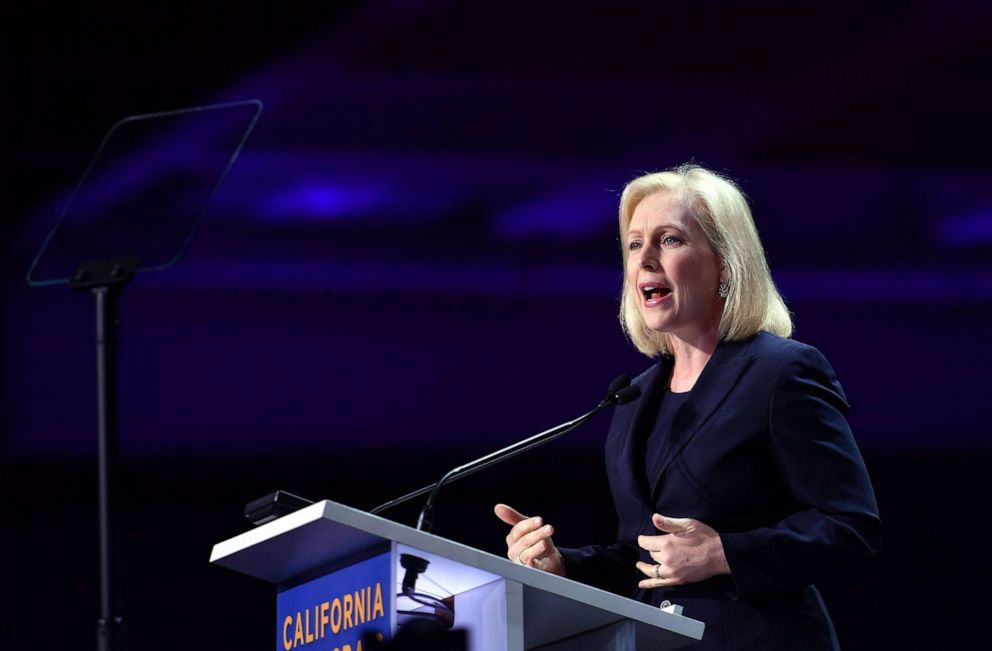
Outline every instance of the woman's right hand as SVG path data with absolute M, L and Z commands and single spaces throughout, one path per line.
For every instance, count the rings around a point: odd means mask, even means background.
M 551 538 L 554 531 L 552 526 L 544 524 L 542 517 L 527 517 L 506 504 L 497 504 L 494 509 L 496 516 L 512 527 L 506 539 L 508 549 L 507 556 L 511 561 L 532 567 L 565 577 L 564 560 Z

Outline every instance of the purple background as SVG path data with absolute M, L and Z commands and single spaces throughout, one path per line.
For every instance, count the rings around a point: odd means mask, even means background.
M 273 593 L 267 585 L 206 565 L 211 544 L 244 530 L 240 506 L 275 487 L 365 508 L 432 481 L 447 468 L 589 409 L 616 373 L 635 374 L 650 364 L 625 341 L 615 320 L 620 273 L 615 231 L 617 191 L 640 172 L 694 160 L 739 179 L 752 204 L 775 277 L 796 317 L 796 337 L 821 349 L 833 363 L 852 403 L 851 419 L 878 493 L 886 533 L 883 554 L 823 586 L 843 644 L 849 648 L 985 648 L 980 605 L 990 567 L 981 525 L 989 509 L 988 336 L 992 297 L 992 133 L 989 128 L 992 7 L 986 2 L 589 1 L 536 3 L 358 2 L 263 8 L 230 2 L 167 10 L 34 8 L 5 9 L 0 216 L 0 455 L 8 512 L 1 535 L 11 578 L 1 627 L 23 645 L 53 648 L 91 644 L 97 610 L 93 334 L 91 300 L 62 288 L 28 289 L 22 275 L 108 127 L 126 115 L 246 98 L 262 99 L 266 111 L 183 260 L 171 271 L 138 277 L 121 300 L 120 382 L 124 604 L 133 649 L 188 647 L 191 620 L 210 621 L 191 646 L 262 649 L 270 645 Z M 462 482 L 439 502 L 437 533 L 498 553 L 504 533 L 489 507 L 501 499 L 556 523 L 561 545 L 608 540 L 614 525 L 599 455 L 606 415 L 564 441 Z M 409 523 L 415 511 L 399 509 L 393 517 Z

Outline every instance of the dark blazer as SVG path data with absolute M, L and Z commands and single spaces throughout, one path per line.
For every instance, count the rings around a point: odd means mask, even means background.
M 657 467 L 663 468 L 657 476 L 643 477 L 644 458 L 637 450 L 634 433 L 655 395 L 665 390 L 674 360 L 668 356 L 633 381 L 642 388 L 642 398 L 616 410 L 605 445 L 606 466 L 619 523 L 617 544 L 563 550 L 568 577 L 657 605 L 664 599 L 684 606 L 684 615 L 706 622 L 704 640 L 690 649 L 833 649 L 838 646 L 828 614 L 813 583 L 841 564 L 876 551 L 882 529 L 868 475 L 845 416 L 849 405 L 829 363 L 815 348 L 763 332 L 746 342 L 721 342 L 676 416 Z M 640 575 L 633 566 L 637 559 L 653 562 L 636 544 L 638 534 L 657 535 L 650 516 L 656 512 L 667 516 L 696 518 L 719 531 L 731 574 L 684 586 L 646 591 L 636 588 Z

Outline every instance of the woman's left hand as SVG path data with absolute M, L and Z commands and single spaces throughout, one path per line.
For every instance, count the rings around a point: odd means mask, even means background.
M 653 588 L 698 582 L 720 574 L 730 573 L 719 534 L 709 526 L 697 520 L 688 518 L 671 518 L 654 513 L 651 521 L 657 529 L 667 533 L 660 535 L 643 535 L 638 537 L 639 546 L 648 551 L 655 564 L 637 562 L 637 568 L 648 577 L 638 583 L 640 588 Z

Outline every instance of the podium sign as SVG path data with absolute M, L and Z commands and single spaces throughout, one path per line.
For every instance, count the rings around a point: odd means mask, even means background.
M 391 627 L 390 616 L 392 609 L 391 553 L 387 552 L 279 592 L 277 598 L 277 638 L 276 651 L 361 651 L 363 637 L 368 633 L 377 634 L 382 639 L 388 638 Z

